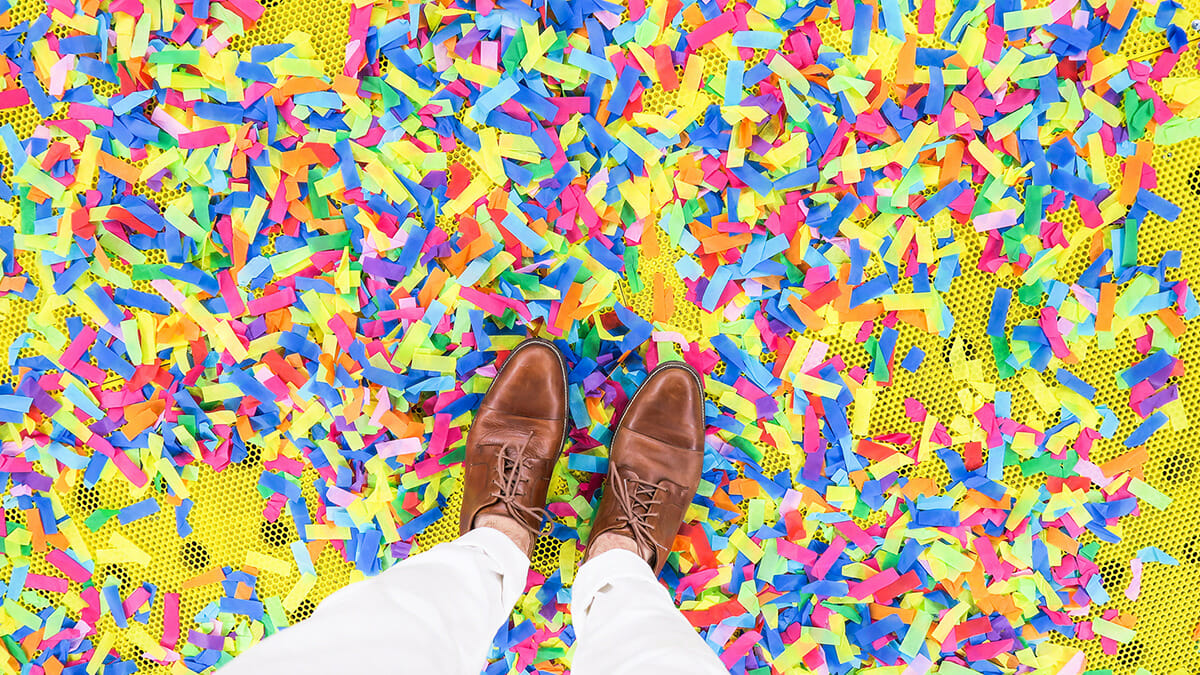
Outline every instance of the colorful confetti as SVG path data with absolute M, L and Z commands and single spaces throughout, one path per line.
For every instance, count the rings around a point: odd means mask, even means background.
M 313 611 L 332 555 L 361 579 L 446 537 L 457 516 L 464 434 L 497 362 L 528 332 L 555 339 L 569 358 L 572 432 L 529 591 L 498 638 L 489 672 L 564 672 L 573 638 L 566 601 L 605 469 L 609 429 L 649 367 L 681 357 L 707 375 L 708 454 L 702 487 L 663 576 L 683 610 L 733 673 L 828 672 L 1083 673 L 1082 639 L 1111 654 L 1138 640 L 1137 616 L 1111 600 L 1137 600 L 1148 577 L 1181 562 L 1152 546 L 1121 562 L 1125 582 L 1115 588 L 1100 560 L 1122 537 L 1127 518 L 1173 502 L 1143 472 L 1156 434 L 1187 429 L 1180 339 L 1200 310 L 1175 249 L 1152 259 L 1138 246 L 1144 225 L 1179 219 L 1182 206 L 1160 196 L 1158 148 L 1200 136 L 1200 80 L 1176 66 L 1189 50 L 1192 13 L 1177 3 L 984 1 L 629 0 L 477 0 L 337 5 L 347 18 L 343 61 L 323 64 L 310 36 L 297 30 L 275 45 L 249 39 L 270 10 L 254 0 L 84 0 L 14 8 L 0 0 L 4 170 L 0 177 L 0 293 L 12 376 L 0 388 L 0 472 L 11 480 L 0 514 L 4 543 L 2 632 L 12 673 L 203 672 Z M 194 530 L 217 521 L 227 537 L 261 520 L 269 552 L 242 542 L 237 560 L 210 555 Z M 215 516 L 210 486 L 250 470 L 257 492 Z M 189 565 L 182 582 L 164 584 L 162 541 L 143 534 L 160 522 Z M 1086 360 L 1101 352 L 1136 353 L 1102 381 L 1087 374 Z

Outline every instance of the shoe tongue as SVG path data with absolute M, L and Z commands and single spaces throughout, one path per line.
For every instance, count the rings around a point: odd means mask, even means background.
M 673 479 L 680 471 L 678 452 L 665 445 L 643 438 L 635 437 L 634 443 L 643 446 L 631 453 L 627 453 L 627 458 L 622 462 L 628 467 L 626 471 L 641 480 L 662 487 L 664 483 L 679 484 Z M 631 490 L 639 485 L 631 482 Z
M 507 450 L 509 455 L 516 457 L 530 444 L 532 437 L 530 433 L 511 430 L 505 430 L 501 431 L 497 431 L 489 435 L 486 440 L 480 443 L 481 446 L 493 446 Z

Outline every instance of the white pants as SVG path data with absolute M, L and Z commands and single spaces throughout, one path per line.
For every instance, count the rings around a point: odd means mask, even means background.
M 478 675 L 482 670 L 493 639 L 525 589 L 529 560 L 506 535 L 489 528 L 480 528 L 398 563 L 375 577 L 341 588 L 323 601 L 311 617 L 264 640 L 222 668 L 221 675 L 361 673 Z M 571 608 L 576 636 L 572 675 L 652 674 L 727 675 L 728 671 L 675 606 L 645 561 L 628 550 L 610 550 L 581 565 L 573 587 Z

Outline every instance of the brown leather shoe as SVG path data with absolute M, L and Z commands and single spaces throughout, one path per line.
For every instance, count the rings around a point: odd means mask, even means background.
M 480 514 L 493 514 L 511 517 L 524 526 L 535 542 L 541 530 L 546 496 L 554 466 L 566 437 L 566 364 L 559 350 L 546 340 L 531 338 L 522 342 L 509 354 L 486 393 L 468 434 L 464 464 L 465 469 L 463 500 L 460 518 L 460 534 L 470 530 Z
M 671 546 L 699 484 L 704 456 L 704 422 L 702 386 L 699 374 L 684 362 L 672 361 L 657 366 L 638 390 L 622 415 L 611 444 L 607 482 L 590 534 L 588 548 L 604 533 L 611 532 L 631 537 L 642 550 L 650 552 L 649 563 L 657 575 L 664 566 Z

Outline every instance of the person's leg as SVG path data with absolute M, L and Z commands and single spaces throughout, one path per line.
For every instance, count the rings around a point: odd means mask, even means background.
M 727 675 L 728 671 L 715 654 L 675 606 L 666 588 L 656 579 L 652 570 L 644 559 L 630 550 L 616 548 L 592 557 L 581 566 L 574 583 L 571 607 L 576 640 L 571 672 L 575 675 L 631 675 L 637 673 L 653 673 L 657 675 Z
M 530 554 L 542 525 L 546 494 L 554 466 L 566 436 L 566 366 L 561 354 L 548 342 L 530 339 L 512 350 L 481 403 L 466 441 L 460 538 L 403 561 L 374 578 L 341 589 L 322 602 L 313 616 L 249 649 L 221 670 L 228 675 L 313 675 L 329 673 L 435 673 L 476 675 L 483 667 L 490 644 L 525 587 Z
M 483 527 L 405 560 L 374 577 L 340 589 L 328 597 L 309 618 L 262 641 L 219 670 L 225 675 L 325 675 L 329 673 L 438 673 L 477 675 L 484 664 L 493 639 L 525 588 L 529 559 L 513 540 L 496 529 Z
M 729 672 L 674 605 L 666 589 L 656 580 L 700 481 L 703 462 L 705 427 L 699 374 L 676 361 L 658 367 L 643 384 L 622 415 L 611 444 L 607 481 L 588 543 L 585 560 L 573 584 L 572 613 L 576 639 L 572 671 L 576 675 L 621 675 L 637 673 L 712 675 Z

